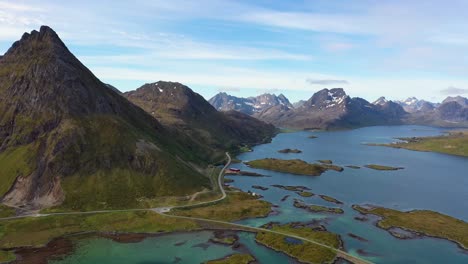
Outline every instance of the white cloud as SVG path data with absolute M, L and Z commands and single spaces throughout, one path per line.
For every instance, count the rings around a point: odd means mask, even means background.
M 446 88 L 441 90 L 440 92 L 445 95 L 457 95 L 468 94 L 468 89 L 460 88 L 452 86 L 450 86 Z

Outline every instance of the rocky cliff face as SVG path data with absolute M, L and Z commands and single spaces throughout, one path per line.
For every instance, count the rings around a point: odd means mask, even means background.
M 171 133 L 152 117 L 101 82 L 71 53 L 53 30 L 44 26 L 38 31 L 24 34 L 22 38 L 14 44 L 0 60 L 0 168 L 0 195 L 4 204 L 33 209 L 62 204 L 70 208 L 86 208 L 92 204 L 106 208 L 119 208 L 129 206 L 138 206 L 141 199 L 151 199 L 159 196 L 184 194 L 209 186 L 209 181 L 191 165 L 205 166 L 199 152 L 185 148 L 188 138 Z
M 225 150 L 236 151 L 241 145 L 246 144 L 250 145 L 269 141 L 275 132 L 275 128 L 271 125 L 265 123 L 242 113 L 236 114 L 229 112 L 219 112 L 208 102 L 200 95 L 196 93 L 186 86 L 179 83 L 158 81 L 158 82 L 144 85 L 134 91 L 125 93 L 124 96 L 134 103 L 142 108 L 168 127 L 176 130 L 183 131 L 188 134 L 199 143 L 201 148 L 223 158 Z

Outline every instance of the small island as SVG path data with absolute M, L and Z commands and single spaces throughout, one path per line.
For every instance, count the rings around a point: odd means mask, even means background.
M 360 166 L 350 165 L 345 166 L 352 169 L 360 169 L 361 167 Z
M 292 224 L 287 224 L 281 225 L 274 223 L 269 223 L 261 227 L 275 231 L 302 237 L 314 241 L 324 244 L 332 248 L 325 247 L 312 243 L 303 241 L 293 237 L 289 237 L 268 232 L 259 232 L 256 236 L 256 241 L 259 243 L 275 250 L 283 252 L 292 257 L 304 263 L 333 263 L 337 256 L 336 252 L 333 248 L 337 249 L 342 247 L 342 243 L 339 235 L 330 232 L 323 228 L 317 228 L 317 229 L 305 226 L 299 226 Z
M 381 165 L 373 164 L 368 164 L 370 165 L 365 165 L 366 168 L 377 170 L 384 171 L 392 171 L 404 169 L 403 167 L 394 167 Z
M 233 254 L 223 258 L 215 260 L 212 260 L 204 263 L 208 264 L 246 264 L 253 263 L 256 261 L 254 257 L 252 255 L 248 254 Z
M 333 164 L 332 160 L 317 160 L 321 163 L 326 164 Z
M 319 137 L 312 135 L 311 135 L 307 137 L 310 139 L 315 139 Z
M 252 188 L 262 190 L 264 191 L 270 189 L 268 188 L 263 186 L 257 185 L 253 185 Z
M 319 197 L 328 202 L 334 203 L 337 204 L 342 204 L 344 203 L 332 197 L 325 195 L 319 195 Z
M 458 219 L 437 212 L 426 210 L 415 210 L 406 212 L 375 206 L 365 206 L 353 205 L 352 208 L 357 211 L 363 214 L 370 214 L 380 216 L 382 219 L 377 222 L 377 226 L 388 231 L 393 235 L 396 233 L 391 231 L 396 227 L 401 229 L 434 237 L 447 239 L 456 243 L 462 248 L 466 250 L 468 249 L 468 223 Z
M 287 186 L 276 184 L 270 186 L 289 191 L 300 192 L 308 190 L 310 190 L 310 188 L 303 186 Z
M 297 194 L 303 197 L 311 197 L 315 195 L 314 193 L 306 191 L 300 191 L 295 193 L 297 193 Z
M 309 211 L 310 212 L 314 212 L 321 213 L 319 212 L 328 213 L 338 214 L 342 214 L 345 212 L 340 208 L 336 208 L 321 206 L 320 205 L 306 204 L 303 202 L 299 200 L 295 199 L 294 203 L 294 207 L 304 209 Z
M 462 130 L 460 131 L 451 131 L 446 135 L 431 137 L 422 137 L 400 138 L 396 138 L 400 141 L 389 144 L 368 144 L 374 146 L 383 146 L 396 148 L 400 148 L 417 151 L 431 152 L 435 152 L 453 155 L 468 157 L 468 130 Z
M 277 152 L 282 153 L 302 153 L 302 151 L 298 149 L 293 149 L 288 148 L 280 150 Z
M 231 246 L 235 244 L 239 239 L 238 235 L 235 232 L 231 231 L 218 230 L 214 232 L 214 237 L 210 238 L 210 242 L 218 244 L 228 245 Z
M 262 159 L 246 162 L 247 165 L 256 168 L 264 169 L 281 172 L 294 174 L 301 175 L 315 176 L 319 176 L 323 173 L 328 170 L 343 171 L 343 168 L 338 166 L 325 164 L 311 164 L 299 159 L 288 160 L 284 160 L 272 158 L 265 158 L 267 159 Z

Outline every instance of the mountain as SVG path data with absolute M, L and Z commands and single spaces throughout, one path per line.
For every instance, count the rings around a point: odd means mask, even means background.
M 467 107 L 468 105 L 468 99 L 464 97 L 460 96 L 452 97 L 448 96 L 442 103 L 442 104 L 451 102 L 455 102 L 462 106 L 463 107 Z
M 375 101 L 371 104 L 376 105 L 384 105 L 388 103 L 388 101 L 385 97 L 381 96 L 383 97 L 380 97 Z
M 411 124 L 428 125 L 446 127 L 468 127 L 468 99 L 460 96 L 455 97 L 447 97 L 442 103 L 438 104 L 431 103 L 423 100 L 418 100 L 415 98 L 409 98 L 412 100 L 407 100 L 402 103 L 406 104 L 405 109 L 408 109 L 411 113 L 405 122 Z
M 437 117 L 445 121 L 452 122 L 468 122 L 468 99 L 460 96 L 455 97 L 448 97 L 435 109 Z
M 289 108 L 293 108 L 292 104 L 289 101 L 283 94 L 277 96 L 273 94 L 266 93 L 256 97 L 242 98 L 229 95 L 224 92 L 219 93 L 209 100 L 209 103 L 215 107 L 218 111 L 224 111 L 235 110 L 249 115 L 253 115 L 261 112 L 271 107 L 281 105 Z
M 302 106 L 307 101 L 305 100 L 300 100 L 300 101 L 293 103 L 293 107 L 296 108 L 298 108 Z
M 283 109 L 274 111 L 270 110 L 266 110 L 257 116 L 262 120 L 270 122 L 280 127 L 285 127 L 301 129 L 335 129 L 359 127 L 363 126 L 385 124 L 400 124 L 402 119 L 407 114 L 399 105 L 390 101 L 386 101 L 380 100 L 379 104 L 375 105 L 361 98 L 352 98 L 346 94 L 342 88 L 336 88 L 332 89 L 324 89 L 316 93 L 300 107 L 293 109 Z
M 403 107 L 406 112 L 413 113 L 419 111 L 430 111 L 434 109 L 434 108 L 439 105 L 424 100 L 420 100 L 415 97 L 410 97 L 403 101 L 395 101 Z
M 28 209 L 37 209 L 60 205 L 67 209 L 127 208 L 144 206 L 161 196 L 185 195 L 210 187 L 210 180 L 201 173 L 209 160 L 204 152 L 190 146 L 195 145 L 189 136 L 169 130 L 150 115 L 130 102 L 97 78 L 74 56 L 51 28 L 44 26 L 38 31 L 24 34 L 0 59 L 0 195 L 4 204 Z
M 182 131 L 187 134 L 199 144 L 199 148 L 205 148 L 207 152 L 212 153 L 212 157 L 224 158 L 224 153 L 226 149 L 233 151 L 238 151 L 240 147 L 245 144 L 249 145 L 263 143 L 270 140 L 275 131 L 274 126 L 265 123 L 252 117 L 242 113 L 236 114 L 236 111 L 219 112 L 208 102 L 200 95 L 196 93 L 188 87 L 179 83 L 158 81 L 160 82 L 146 84 L 134 91 L 124 93 L 124 96 L 129 100 L 140 107 L 153 116 L 167 127 Z

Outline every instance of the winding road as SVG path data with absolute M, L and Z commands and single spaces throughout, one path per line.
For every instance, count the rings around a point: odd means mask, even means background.
M 0 218 L 0 221 L 5 220 L 10 220 L 31 217 L 43 217 L 61 215 L 75 215 L 92 214 L 116 212 L 151 211 L 163 216 L 167 217 L 190 220 L 227 225 L 239 228 L 246 231 L 267 232 L 294 238 L 320 246 L 331 250 L 337 253 L 337 256 L 357 264 L 363 263 L 368 264 L 371 262 L 352 255 L 342 250 L 334 248 L 316 241 L 291 234 L 285 233 L 263 228 L 233 223 L 229 222 L 203 218 L 180 216 L 168 214 L 172 209 L 196 207 L 207 204 L 215 203 L 221 201 L 227 197 L 226 193 L 223 187 L 223 177 L 225 171 L 232 161 L 230 155 L 226 151 L 227 162 L 218 175 L 218 187 L 222 194 L 221 197 L 214 200 L 188 205 L 177 206 L 159 207 L 147 209 L 133 209 L 111 210 L 103 210 L 79 212 L 68 212 L 44 214 L 33 214 L 10 217 Z

